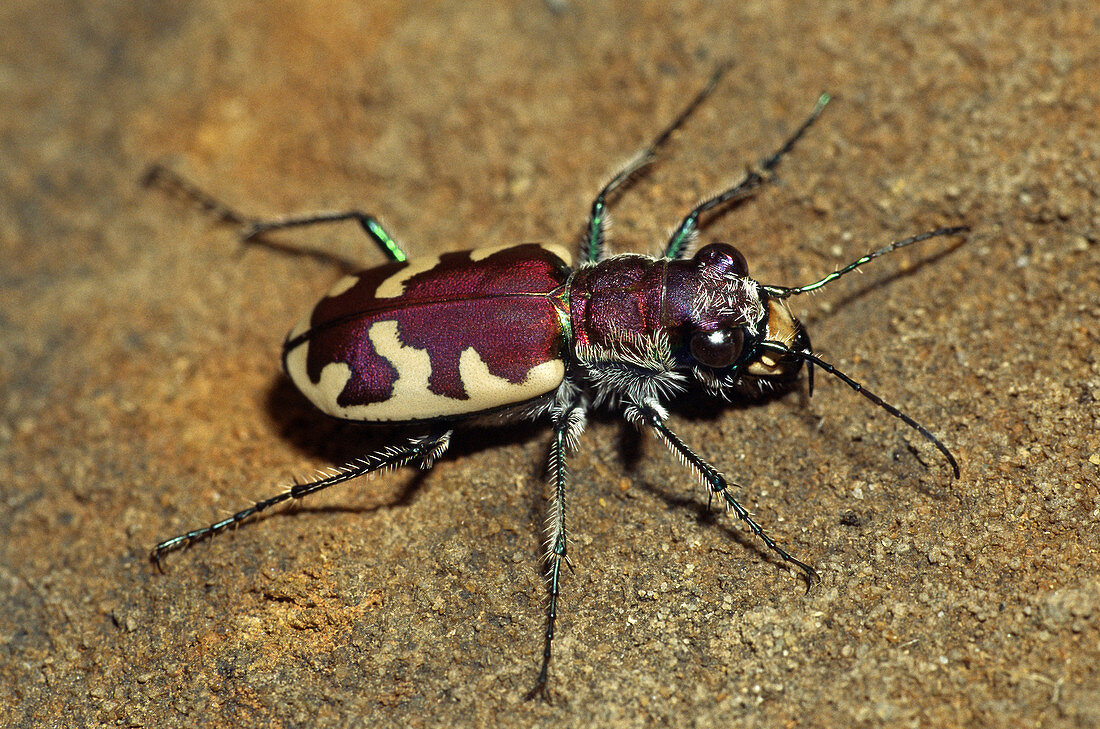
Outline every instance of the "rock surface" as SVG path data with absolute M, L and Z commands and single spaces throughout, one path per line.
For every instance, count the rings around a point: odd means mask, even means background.
M 1091 4 L 922 3 L 464 2 L 11 2 L 0 13 L 0 496 L 0 725 L 7 726 L 832 726 L 1094 726 L 1100 723 L 1100 511 L 1100 138 L 1098 16 Z M 728 516 L 706 513 L 706 496 L 656 442 L 609 415 L 594 417 L 573 466 L 569 521 L 573 540 L 553 669 L 554 704 L 522 701 L 537 672 L 546 595 L 539 568 L 547 430 L 539 425 L 468 433 L 430 474 L 402 471 L 343 487 L 170 558 L 162 575 L 146 559 L 154 542 L 230 513 L 293 478 L 384 444 L 387 434 L 338 425 L 314 412 L 277 370 L 283 334 L 339 274 L 329 260 L 238 244 L 235 230 L 169 190 L 140 184 L 145 168 L 158 161 L 251 216 L 359 207 L 379 215 L 413 255 L 532 240 L 576 242 L 594 191 L 684 103 L 723 58 L 736 65 L 709 102 L 673 139 L 654 168 L 615 202 L 614 247 L 652 253 L 684 212 L 776 146 L 826 89 L 838 97 L 767 190 L 706 226 L 701 239 L 734 242 L 763 282 L 802 284 L 891 239 L 961 221 L 975 228 L 964 244 L 942 239 L 895 255 L 795 303 L 822 355 L 939 433 L 963 463 L 959 482 L 919 436 L 823 374 L 812 401 L 803 392 L 724 407 L 697 397 L 675 408 L 677 432 L 743 486 L 738 493 L 777 539 L 820 571 L 824 581 L 808 592 Z M 373 263 L 378 255 L 351 225 L 270 236 L 270 242 Z

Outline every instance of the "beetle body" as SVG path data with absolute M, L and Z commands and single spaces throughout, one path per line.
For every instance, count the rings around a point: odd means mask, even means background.
M 284 344 L 283 364 L 294 383 L 323 413 L 345 420 L 379 424 L 406 424 L 424 431 L 245 508 L 229 517 L 157 544 L 151 556 L 159 564 L 163 554 L 219 533 L 272 506 L 372 472 L 414 463 L 426 469 L 446 450 L 457 421 L 487 417 L 546 417 L 552 427 L 548 473 L 552 493 L 545 546 L 549 600 L 542 664 L 533 693 L 546 691 L 562 572 L 568 549 L 566 522 L 567 452 L 578 443 L 589 408 L 602 404 L 620 410 L 626 419 L 654 433 L 772 552 L 801 571 L 812 585 L 817 573 L 779 546 L 736 499 L 726 478 L 670 431 L 665 403 L 691 384 L 723 398 L 735 390 L 791 380 L 806 362 L 812 391 L 813 367 L 823 369 L 916 430 L 940 450 L 958 477 L 958 465 L 948 449 L 925 428 L 813 353 L 806 332 L 787 306 L 788 297 L 815 290 L 880 255 L 929 238 L 963 232 L 964 227 L 942 228 L 891 243 L 810 284 L 792 288 L 762 284 L 751 278 L 743 255 L 731 246 L 716 242 L 687 255 L 702 214 L 749 195 L 762 184 L 823 110 L 829 98 L 823 94 L 812 114 L 783 145 L 733 187 L 698 204 L 679 222 L 660 257 L 633 254 L 605 255 L 606 199 L 645 165 L 714 87 L 723 70 L 637 158 L 605 185 L 593 201 L 578 261 L 558 245 L 533 244 L 449 253 L 411 261 L 374 218 L 356 210 L 250 224 L 245 239 L 271 231 L 341 220 L 354 220 L 392 261 L 340 279 L 291 331 Z M 227 220 L 245 221 L 243 217 L 200 194 L 200 200 Z
M 284 367 L 298 388 L 323 412 L 343 419 L 370 422 L 413 422 L 460 417 L 507 408 L 546 396 L 560 386 L 564 378 L 568 337 L 561 296 L 571 271 L 569 254 L 558 246 L 528 245 L 452 253 L 423 260 L 390 263 L 356 273 L 339 281 L 290 333 L 284 345 Z
M 710 245 L 690 259 L 672 260 L 625 253 L 574 271 L 570 254 L 556 245 L 527 244 L 454 253 L 416 261 L 395 262 L 357 272 L 340 280 L 289 334 L 284 345 L 283 366 L 298 388 L 322 411 L 340 419 L 376 423 L 411 423 L 463 418 L 495 412 L 538 412 L 542 405 L 561 400 L 567 390 L 590 385 L 596 401 L 672 394 L 681 388 L 690 369 L 704 382 L 720 382 L 720 371 L 740 359 L 742 347 L 717 352 L 724 340 L 711 344 L 710 368 L 692 357 L 692 340 L 699 354 L 699 333 L 737 332 L 738 344 L 769 332 L 763 289 L 748 276 L 743 257 L 732 246 Z M 769 330 L 790 345 L 801 329 L 793 318 L 771 317 L 790 333 Z M 774 365 L 771 373 L 754 361 L 757 374 L 777 376 L 790 371 Z

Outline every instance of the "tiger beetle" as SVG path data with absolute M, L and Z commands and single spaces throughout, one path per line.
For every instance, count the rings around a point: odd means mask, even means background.
M 621 412 L 627 421 L 650 430 L 776 555 L 802 572 L 809 588 L 819 577 L 813 568 L 785 551 L 755 520 L 731 492 L 729 480 L 682 441 L 668 426 L 666 404 L 693 383 L 714 396 L 790 383 L 805 363 L 811 395 L 814 366 L 822 369 L 915 430 L 943 454 L 957 479 L 960 467 L 949 449 L 923 426 L 814 353 L 805 329 L 788 307 L 788 298 L 818 289 L 878 257 L 914 243 L 968 231 L 966 226 L 944 227 L 893 242 L 809 284 L 792 287 L 762 284 L 749 277 L 745 256 L 729 244 L 711 243 L 689 255 L 702 214 L 746 198 L 764 183 L 824 110 L 830 96 L 823 94 L 808 117 L 778 149 L 732 187 L 696 205 L 675 228 L 660 257 L 628 253 L 609 255 L 605 247 L 608 199 L 652 161 L 671 136 L 713 91 L 727 67 L 720 67 L 680 114 L 597 193 L 591 207 L 577 262 L 562 246 L 533 243 L 456 252 L 410 260 L 374 217 L 356 210 L 254 222 L 190 187 L 189 192 L 225 220 L 245 226 L 244 241 L 278 230 L 339 221 L 355 221 L 391 261 L 342 278 L 291 330 L 283 346 L 282 365 L 296 386 L 321 411 L 340 420 L 420 427 L 424 433 L 370 453 L 207 526 L 158 543 L 150 555 L 159 568 L 165 554 L 218 534 L 273 506 L 373 472 L 414 463 L 427 470 L 447 449 L 455 426 L 473 419 L 503 423 L 546 417 L 552 426 L 548 474 L 552 492 L 545 545 L 549 597 L 541 667 L 530 695 L 549 698 L 547 683 L 567 546 L 566 515 L 567 453 L 576 447 L 590 409 L 602 405 Z

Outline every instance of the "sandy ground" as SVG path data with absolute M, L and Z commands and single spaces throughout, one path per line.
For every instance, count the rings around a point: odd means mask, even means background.
M 1100 576 L 1097 559 L 1100 381 L 1100 12 L 1093 3 L 942 3 L 465 2 L 7 2 L 0 9 L 0 488 L 0 726 L 828 726 L 1095 726 L 1100 724 Z M 346 486 L 169 559 L 163 576 L 146 561 L 154 542 L 230 513 L 295 476 L 354 457 L 393 436 L 335 424 L 318 415 L 278 371 L 282 335 L 339 274 L 326 260 L 239 246 L 235 231 L 172 192 L 139 184 L 148 164 L 160 161 L 253 216 L 360 206 L 379 215 L 414 255 L 532 240 L 575 243 L 595 189 L 682 105 L 723 58 L 736 66 L 649 173 L 615 203 L 617 249 L 653 253 L 685 210 L 773 148 L 827 89 L 838 97 L 768 190 L 705 227 L 703 238 L 738 244 L 763 282 L 802 284 L 891 239 L 961 221 L 975 228 L 967 240 L 927 242 L 794 303 L 820 353 L 939 433 L 963 463 L 958 482 L 918 435 L 826 376 L 811 401 L 802 389 L 759 404 L 685 400 L 673 419 L 679 434 L 743 485 L 738 493 L 780 541 L 823 575 L 810 592 L 728 516 L 706 512 L 706 496 L 658 444 L 609 413 L 595 417 L 576 457 L 570 501 L 575 571 L 566 573 L 551 704 L 522 701 L 537 672 L 546 596 L 539 569 L 546 427 L 467 432 L 431 473 L 400 472 Z M 371 263 L 378 255 L 350 225 L 272 238 Z

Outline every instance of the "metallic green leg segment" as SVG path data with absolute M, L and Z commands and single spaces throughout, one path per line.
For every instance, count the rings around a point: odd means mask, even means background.
M 355 220 L 368 236 L 376 243 L 383 254 L 394 261 L 403 262 L 407 260 L 407 255 L 385 230 L 375 217 L 359 211 L 342 211 L 316 214 L 298 217 L 290 217 L 264 221 L 253 221 L 246 227 L 242 240 L 247 241 L 270 231 L 348 220 Z
M 664 254 L 665 258 L 678 259 L 684 255 L 687 244 L 697 230 L 700 215 L 724 204 L 746 197 L 770 179 L 772 172 L 818 118 L 831 98 L 828 94 L 821 94 L 814 108 L 809 116 L 778 150 L 762 161 L 757 169 L 749 170 L 741 181 L 727 190 L 704 201 L 695 207 L 681 222 L 668 241 Z
M 637 155 L 601 189 L 593 203 L 581 250 L 581 263 L 596 263 L 604 257 L 604 234 L 607 217 L 606 212 L 607 197 L 618 188 L 629 181 L 635 173 L 654 161 L 656 155 L 672 135 L 713 91 L 722 77 L 728 70 L 731 64 L 727 61 L 717 67 L 706 85 L 665 129 L 663 129 L 650 145 Z
M 565 524 L 565 492 L 568 479 L 568 473 L 565 461 L 566 448 L 574 444 L 584 420 L 574 417 L 578 412 L 583 414 L 583 408 L 577 403 L 557 414 L 554 423 L 554 440 L 551 445 L 549 463 L 549 474 L 554 492 L 548 524 L 547 551 L 549 598 L 542 664 L 535 685 L 527 695 L 527 700 L 539 695 L 549 703 L 551 697 L 548 687 L 548 677 L 557 616 L 557 608 L 560 591 L 562 564 L 568 564 L 567 553 L 567 540 Z

